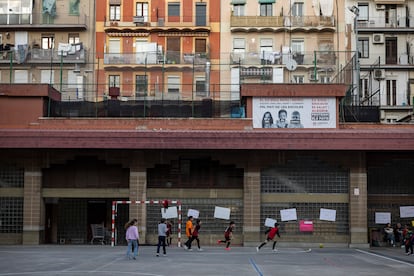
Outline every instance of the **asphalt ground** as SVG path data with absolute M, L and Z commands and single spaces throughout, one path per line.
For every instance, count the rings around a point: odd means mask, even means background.
M 288 247 L 278 248 L 278 252 L 272 252 L 269 243 L 258 252 L 255 247 L 232 247 L 230 251 L 224 250 L 224 244 L 205 248 L 201 253 L 196 250 L 190 252 L 178 247 L 167 247 L 167 256 L 156 257 L 156 246 L 140 246 L 137 260 L 130 260 L 126 258 L 126 246 L 80 245 L 0 246 L 0 276 L 11 275 L 42 275 L 46 276 L 57 275 L 69 276 L 76 275 L 104 276 L 113 275 L 135 275 L 156 276 L 195 275 L 199 276 L 210 275 L 218 276 L 225 275 L 304 275 L 309 276 L 316 275 L 320 276 L 329 275 L 380 275 L 386 273 L 392 273 L 398 275 L 412 275 L 414 271 L 414 256 L 406 256 L 402 248 L 379 247 L 368 249 L 334 248 L 302 248 Z

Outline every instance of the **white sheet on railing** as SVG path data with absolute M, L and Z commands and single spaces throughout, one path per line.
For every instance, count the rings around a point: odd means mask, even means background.
M 333 0 L 319 0 L 320 8 L 321 6 L 322 15 L 325 16 L 332 16 L 333 14 L 333 4 L 334 4 Z

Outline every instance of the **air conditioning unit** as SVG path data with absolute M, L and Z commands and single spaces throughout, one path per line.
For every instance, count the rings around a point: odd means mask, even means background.
M 385 10 L 385 5 L 381 4 L 377 4 L 376 7 L 377 10 Z
M 384 34 L 373 34 L 373 43 L 376 44 L 383 44 L 385 39 L 384 38 Z
M 384 79 L 385 77 L 385 69 L 374 69 L 373 74 L 375 79 Z
M 165 19 L 163 18 L 158 18 L 158 27 L 164 27 L 165 23 Z

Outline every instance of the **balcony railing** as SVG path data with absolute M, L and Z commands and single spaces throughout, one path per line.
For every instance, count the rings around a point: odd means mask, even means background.
M 11 14 L 12 13 L 0 14 L 0 26 L 3 25 L 55 25 L 59 26 L 68 25 L 78 25 L 87 26 L 87 15 L 84 14 L 80 15 L 75 15 L 66 13 L 57 13 L 54 17 L 48 14 L 38 13 L 23 13 L 19 14 L 15 13 Z
M 335 21 L 333 16 L 327 17 L 329 16 L 232 16 L 230 24 L 232 28 L 236 27 L 253 28 L 267 27 L 268 28 L 293 27 L 335 27 Z
M 86 52 L 83 48 L 76 51 L 72 53 L 68 53 L 63 51 L 59 51 L 56 49 L 29 49 L 25 47 L 20 47 L 20 48 L 8 51 L 0 51 L 0 63 L 16 63 L 20 64 L 41 63 L 59 63 L 61 62 L 65 64 L 68 63 L 72 64 L 75 63 L 86 63 Z
M 192 27 L 194 28 L 201 27 L 205 28 L 210 26 L 210 22 L 209 18 L 201 16 L 199 17 L 184 17 L 186 16 L 168 18 L 168 16 L 159 16 L 156 21 L 151 21 L 151 19 L 147 17 L 141 16 L 122 16 L 118 19 L 105 18 L 104 27 L 130 27 L 134 26 L 139 27 L 175 27 L 179 28 L 184 27 Z
M 394 29 L 410 28 L 414 28 L 414 17 L 403 17 L 387 19 L 384 17 L 371 17 L 367 20 L 359 20 L 358 23 L 358 28 L 361 29 L 379 28 Z
M 109 65 L 135 65 L 140 64 L 144 65 L 167 64 L 186 64 L 205 65 L 209 61 L 209 57 L 207 53 L 184 53 L 171 51 L 167 51 L 164 55 L 162 52 L 150 52 L 128 53 L 104 53 L 104 64 Z
M 322 65 L 333 66 L 337 64 L 337 58 L 338 60 L 337 52 L 333 51 L 327 51 L 297 52 L 283 53 L 279 51 L 266 51 L 262 52 L 248 52 L 244 53 L 236 52 L 232 52 L 230 55 L 230 60 L 232 64 L 249 65 L 286 65 L 290 60 L 294 60 L 297 64 L 295 65 L 312 66 L 316 64 L 322 66 Z

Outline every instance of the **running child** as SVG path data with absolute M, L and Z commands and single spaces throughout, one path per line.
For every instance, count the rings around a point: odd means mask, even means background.
M 275 222 L 274 227 L 270 228 L 265 231 L 265 234 L 267 234 L 266 240 L 257 247 L 256 248 L 257 252 L 265 245 L 270 241 L 273 241 L 273 243 L 272 249 L 275 253 L 277 250 L 275 248 L 277 241 L 275 240 L 274 242 L 273 239 L 274 239 L 276 235 L 280 238 L 279 227 L 278 229 L 279 224 Z
M 226 250 L 230 250 L 231 238 L 232 240 L 233 233 L 232 233 L 235 226 L 235 225 L 234 221 L 231 221 L 226 229 L 224 233 L 225 240 L 218 240 L 217 242 L 218 244 L 222 243 L 226 243 L 225 251 Z

